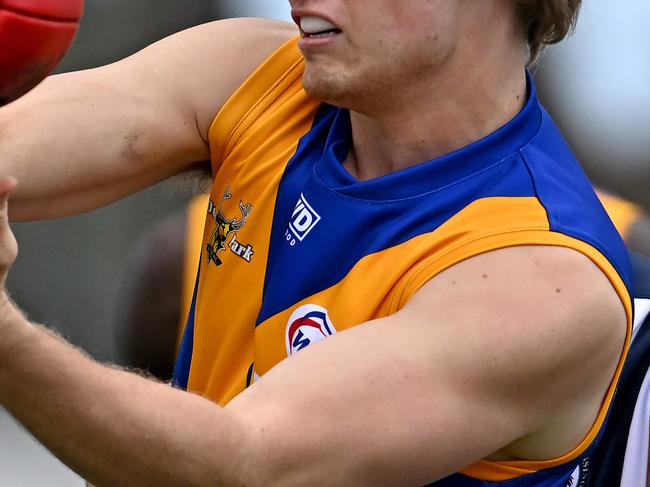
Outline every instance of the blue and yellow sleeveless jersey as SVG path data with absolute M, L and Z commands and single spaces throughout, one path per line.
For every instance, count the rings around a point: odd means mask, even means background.
M 350 146 L 350 113 L 308 97 L 301 84 L 304 63 L 294 38 L 273 54 L 236 92 L 217 115 L 209 134 L 215 176 L 207 213 L 198 273 L 188 320 L 175 371 L 174 384 L 224 404 L 282 360 L 321 339 L 361 323 L 395 313 L 431 278 L 462 260 L 500 248 L 523 245 L 549 245 L 573 248 L 590 258 L 607 275 L 627 310 L 630 325 L 624 353 L 598 418 L 588 436 L 564 457 L 539 461 L 479 462 L 434 485 L 562 486 L 588 472 L 588 456 L 604 423 L 629 341 L 632 319 L 630 266 L 624 245 L 586 178 L 549 116 L 539 104 L 531 81 L 527 104 L 513 120 L 487 137 L 461 150 L 372 180 L 358 181 L 341 166 Z

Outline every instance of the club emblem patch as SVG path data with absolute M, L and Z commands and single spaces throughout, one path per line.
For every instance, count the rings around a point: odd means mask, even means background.
M 222 261 L 218 254 L 228 247 L 237 256 L 250 263 L 253 257 L 254 251 L 252 245 L 242 244 L 237 239 L 237 232 L 245 226 L 246 220 L 250 214 L 253 208 L 252 204 L 244 202 L 240 200 L 239 207 L 241 214 L 241 218 L 228 218 L 222 210 L 222 206 L 225 201 L 232 198 L 229 187 L 227 187 L 219 205 L 216 207 L 211 199 L 208 205 L 208 214 L 213 217 L 216 227 L 209 238 L 206 248 L 208 260 L 208 265 L 211 261 L 218 266 L 222 265 Z
M 316 305 L 304 305 L 295 310 L 292 314 L 288 322 L 286 330 L 286 342 L 287 354 L 291 355 L 305 348 L 314 343 L 322 340 L 336 333 L 336 330 L 330 319 L 326 309 Z

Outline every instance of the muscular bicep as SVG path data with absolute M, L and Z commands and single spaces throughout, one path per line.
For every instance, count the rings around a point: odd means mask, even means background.
M 19 178 L 19 188 L 13 195 L 12 218 L 21 220 L 59 217 L 96 208 L 183 171 L 198 167 L 209 168 L 208 128 L 213 116 L 244 79 L 272 52 L 294 33 L 286 24 L 258 19 L 239 19 L 202 25 L 171 36 L 126 59 L 104 67 L 51 77 L 31 93 L 0 111 L 0 171 Z
M 568 261 L 577 260 L 576 265 L 551 265 L 556 271 L 535 267 L 535 259 L 548 260 L 544 250 L 532 257 L 525 251 L 512 249 L 474 258 L 447 271 L 430 281 L 400 313 L 344 331 L 285 360 L 228 406 L 246 417 L 251 429 L 251 471 L 267 479 L 266 485 L 425 485 L 486 457 L 552 458 L 572 449 L 593 423 L 619 357 L 625 328 L 620 319 L 621 306 L 604 276 L 582 257 L 570 255 Z M 597 280 L 588 292 L 582 291 L 575 276 L 556 272 L 570 267 Z M 570 416 L 570 431 L 547 438 L 547 431 L 560 431 Z M 614 319 L 614 326 L 598 324 L 603 316 Z M 600 304 L 592 311 L 593 295 L 599 296 Z M 587 325 L 592 329 L 589 340 L 583 337 Z
M 194 126 L 203 140 L 207 140 L 208 130 L 217 113 L 226 101 L 265 59 L 297 33 L 295 25 L 280 21 L 257 18 L 238 18 L 212 22 L 195 27 L 164 39 L 126 60 L 113 66 L 118 76 L 120 71 L 128 71 L 135 81 L 148 80 L 158 100 L 167 97 L 177 100 L 176 107 L 194 122 Z

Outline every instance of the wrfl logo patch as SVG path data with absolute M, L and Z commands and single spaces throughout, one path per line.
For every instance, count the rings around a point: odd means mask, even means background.
M 294 311 L 289 319 L 286 330 L 286 342 L 287 354 L 291 355 L 303 349 L 336 333 L 336 329 L 330 319 L 326 309 L 317 305 L 308 304 L 300 307 Z

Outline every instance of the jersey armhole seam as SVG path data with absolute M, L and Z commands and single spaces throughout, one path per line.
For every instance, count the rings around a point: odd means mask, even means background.
M 389 312 L 392 313 L 396 312 L 403 307 L 406 303 L 421 286 L 413 289 L 414 283 L 438 261 L 443 258 L 461 249 L 465 246 L 477 243 L 484 239 L 504 235 L 533 231 L 540 231 L 544 232 L 548 231 L 548 227 L 536 226 L 530 226 L 528 227 L 519 227 L 484 233 L 462 241 L 443 252 L 434 254 L 423 261 L 414 272 L 399 289 L 395 292 L 391 298 L 389 306 Z M 430 279 L 459 263 L 470 258 L 491 250 L 485 250 L 453 261 L 439 270 L 428 279 Z M 514 244 L 511 246 L 517 246 L 522 244 Z
M 269 87 L 246 108 L 240 110 L 241 115 L 231 128 L 220 129 L 217 133 L 217 126 L 221 118 L 225 116 L 226 111 L 231 109 L 230 105 L 243 96 L 246 96 L 246 90 L 265 69 L 268 63 L 278 56 L 281 51 L 288 49 L 290 44 L 295 42 L 295 36 L 282 45 L 262 62 L 240 85 L 229 97 L 215 116 L 208 131 L 208 140 L 212 141 L 214 132 L 217 146 L 214 150 L 219 156 L 218 160 L 220 165 L 240 137 L 234 140 L 235 135 L 245 132 L 254 122 L 252 114 L 260 110 L 265 104 L 267 109 L 277 97 L 272 97 L 273 93 L 277 92 L 279 87 L 289 80 L 290 84 L 297 77 L 295 73 L 303 63 L 303 57 L 297 57 Z

